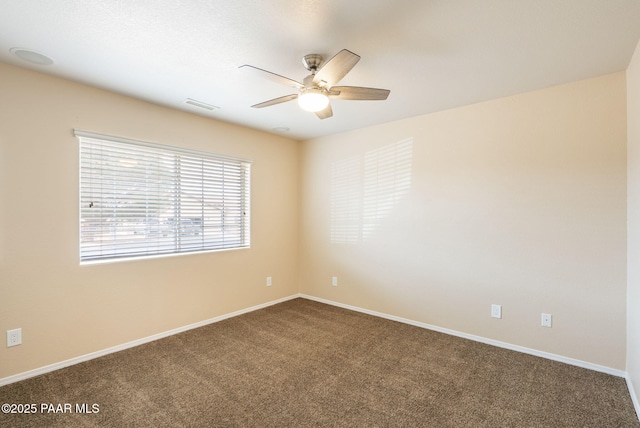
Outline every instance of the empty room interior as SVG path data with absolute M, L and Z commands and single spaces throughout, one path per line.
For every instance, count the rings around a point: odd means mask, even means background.
M 637 0 L 339 1 L 29 1 L 7 0 L 0 3 L 0 330 L 7 339 L 0 347 L 0 425 L 103 426 L 180 426 L 501 426 L 560 426 L 591 426 L 576 418 L 592 409 L 591 420 L 630 413 L 634 423 L 609 426 L 639 426 L 640 358 L 640 4 Z M 181 380 L 162 382 L 162 395 L 171 402 L 201 400 L 201 410 L 159 413 L 150 393 L 170 371 Z M 303 110 L 308 94 L 323 98 L 324 106 Z M 128 386 L 122 397 L 106 391 L 120 382 Z M 470 386 L 477 373 L 490 373 L 480 386 Z M 619 400 L 609 391 L 609 384 L 623 391 Z M 582 381 L 595 391 L 590 395 L 582 392 Z M 558 382 L 553 370 L 569 374 Z

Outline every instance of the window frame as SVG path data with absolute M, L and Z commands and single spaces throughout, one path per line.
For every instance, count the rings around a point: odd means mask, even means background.
M 95 133 L 74 129 L 74 133 L 78 141 L 79 170 L 79 219 L 79 256 L 81 265 L 93 264 L 243 249 L 251 248 L 251 160 L 208 152 Z M 157 186 L 176 194 L 165 203 L 162 217 L 160 207 L 151 215 L 145 210 L 144 218 L 126 222 L 129 226 L 123 226 L 126 209 L 113 208 L 103 215 L 101 210 L 96 216 L 88 214 L 87 188 L 94 183 L 87 178 L 89 172 L 95 174 L 93 178 L 104 185 L 108 181 L 109 169 L 103 165 L 96 168 L 88 165 L 87 145 L 102 145 L 113 149 L 114 156 L 104 156 L 100 158 L 102 163 L 126 160 L 128 156 L 144 156 L 151 159 L 170 160 L 174 172 L 169 173 L 170 180 Z M 142 191 L 133 204 L 140 204 L 154 198 L 149 196 L 155 188 L 144 180 L 145 185 L 139 184 L 110 193 L 100 190 L 96 195 L 120 198 L 125 192 Z M 113 182 L 131 185 L 134 180 L 133 176 L 143 170 L 142 165 L 129 176 L 123 176 L 111 170 Z M 154 224 L 169 231 L 156 241 L 150 240 L 148 228 Z M 130 245 L 125 242 L 132 240 L 136 225 L 143 230 L 144 237 L 136 237 L 138 243 Z M 100 233 L 92 234 L 84 221 L 89 220 L 99 224 Z M 215 198 L 218 222 L 214 220 L 210 213 L 214 209 L 211 200 L 206 198 Z M 202 171 L 199 180 L 190 174 L 199 169 L 201 164 Z M 225 171 L 230 170 L 236 174 L 234 178 L 225 179 Z M 226 193 L 233 193 L 233 202 L 224 202 Z M 182 189 L 199 190 L 198 198 Z M 111 243 L 104 243 L 109 233 L 114 236 Z M 182 208 L 185 198 L 189 199 L 189 209 Z M 93 245 L 86 243 L 96 237 L 99 242 Z M 183 172 L 181 165 L 188 163 L 191 167 Z M 234 210 L 235 214 L 229 217 L 226 209 Z M 154 201 L 167 201 L 156 195 Z M 210 186 L 212 176 L 217 186 Z M 201 216 L 193 213 L 201 209 Z M 186 235 L 194 235 L 190 238 L 181 238 Z M 100 209 L 106 211 L 106 203 Z M 169 218 L 169 211 L 175 214 Z M 120 172 L 125 171 L 119 164 Z

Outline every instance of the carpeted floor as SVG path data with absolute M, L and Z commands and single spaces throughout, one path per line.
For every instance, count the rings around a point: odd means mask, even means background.
M 640 427 L 624 379 L 475 342 L 302 299 L 294 300 L 0 388 L 0 403 L 36 404 L 36 414 L 0 414 L 0 427 L 190 427 L 600 427 Z M 71 412 L 53 413 L 67 405 Z

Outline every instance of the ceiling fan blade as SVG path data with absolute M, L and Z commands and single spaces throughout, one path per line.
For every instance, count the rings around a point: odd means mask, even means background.
M 386 100 L 391 90 L 384 89 L 347 86 L 335 86 L 330 89 L 329 96 L 332 98 L 343 100 Z M 336 92 L 340 93 L 335 94 Z
M 303 88 L 305 86 L 303 84 L 294 80 L 259 68 L 248 65 L 243 65 L 238 68 L 244 71 L 263 78 L 285 85 L 299 89 Z
M 343 49 L 322 66 L 315 75 L 312 82 L 322 86 L 320 82 L 325 82 L 325 86 L 330 87 L 339 82 L 357 63 L 360 59 L 360 56 L 348 50 Z
M 327 107 L 320 111 L 316 112 L 316 115 L 321 119 L 325 119 L 333 116 L 332 109 L 330 104 L 328 104 Z
M 286 102 L 292 100 L 296 99 L 298 96 L 298 94 L 291 94 L 284 96 L 280 97 L 270 100 L 251 106 L 251 107 L 256 108 L 261 108 L 270 106 Z

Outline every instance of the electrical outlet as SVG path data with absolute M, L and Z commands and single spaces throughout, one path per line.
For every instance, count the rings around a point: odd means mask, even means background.
M 338 281 L 337 277 L 333 276 L 335 277 L 332 277 L 332 286 L 336 286 L 338 285 Z
M 552 326 L 552 315 L 550 314 L 541 313 L 541 326 L 551 328 Z
M 501 319 L 501 305 L 493 304 L 491 306 L 491 317 Z
M 270 287 L 271 285 L 272 287 L 272 277 L 267 277 L 266 280 L 266 286 Z
M 21 328 L 17 328 L 19 329 L 8 330 L 6 334 L 7 334 L 7 347 L 10 347 L 20 345 L 22 342 L 22 335 Z

